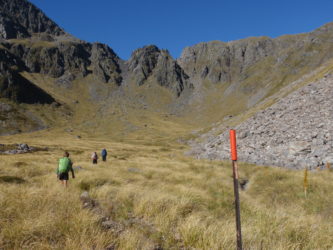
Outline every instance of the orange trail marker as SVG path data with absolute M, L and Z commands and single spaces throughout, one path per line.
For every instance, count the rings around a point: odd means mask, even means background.
M 242 243 L 241 226 L 240 207 L 239 192 L 238 188 L 239 186 L 238 175 L 237 154 L 236 134 L 236 130 L 230 130 L 230 139 L 231 157 L 233 169 L 234 192 L 235 200 L 236 223 L 237 249 L 238 250 L 242 250 Z
M 231 160 L 233 161 L 237 161 L 237 152 L 236 135 L 236 131 L 234 130 L 230 130 L 230 140 L 231 156 Z

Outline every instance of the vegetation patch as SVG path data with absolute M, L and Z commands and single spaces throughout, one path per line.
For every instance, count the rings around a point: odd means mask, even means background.
M 0 176 L 0 184 L 1 182 L 5 183 L 20 184 L 27 182 L 23 179 L 19 177 L 13 176 Z
M 28 166 L 29 165 L 25 162 L 18 161 L 18 162 L 13 163 L 13 166 L 19 168 Z
M 113 184 L 113 185 L 117 184 L 117 182 L 109 179 L 107 178 L 97 178 L 95 179 L 81 180 L 78 184 L 79 188 L 84 191 L 90 191 L 91 189 L 101 187 L 106 184 Z

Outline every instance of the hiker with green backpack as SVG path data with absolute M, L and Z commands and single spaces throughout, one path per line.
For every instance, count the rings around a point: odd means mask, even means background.
M 69 154 L 66 150 L 66 152 L 64 152 L 64 157 L 60 159 L 59 158 L 59 162 L 58 167 L 56 172 L 57 172 L 58 179 L 60 180 L 65 187 L 67 187 L 67 183 L 69 178 L 69 171 L 73 172 L 72 173 L 72 178 L 75 178 L 74 171 L 72 167 L 73 164 L 70 158 L 69 159 Z

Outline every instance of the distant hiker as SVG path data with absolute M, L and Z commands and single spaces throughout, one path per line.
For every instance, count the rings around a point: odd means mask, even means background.
M 101 152 L 102 159 L 105 163 L 107 156 L 107 150 L 104 148 Z
M 93 164 L 97 164 L 98 156 L 96 152 L 94 152 L 91 157 L 92 161 Z
M 63 158 L 59 159 L 58 167 L 56 172 L 57 174 L 58 179 L 60 180 L 65 187 L 67 187 L 67 183 L 69 178 L 69 176 L 68 172 L 70 171 L 72 172 L 72 176 L 73 180 L 75 178 L 74 171 L 72 167 L 73 164 L 70 158 L 69 157 L 69 153 L 66 151 L 63 156 L 64 156 Z

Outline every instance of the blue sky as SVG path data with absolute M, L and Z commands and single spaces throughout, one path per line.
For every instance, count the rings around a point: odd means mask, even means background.
M 266 36 L 275 37 L 285 34 L 308 32 L 328 22 L 333 21 L 333 0 L 219 0 L 92 0 L 30 0 L 52 19 L 69 33 L 88 42 L 100 42 L 108 44 L 121 58 L 128 59 L 133 50 L 148 44 L 154 44 L 163 49 L 168 49 L 174 58 L 178 58 L 183 48 L 200 42 L 216 40 L 227 41 L 235 40 L 252 36 Z

